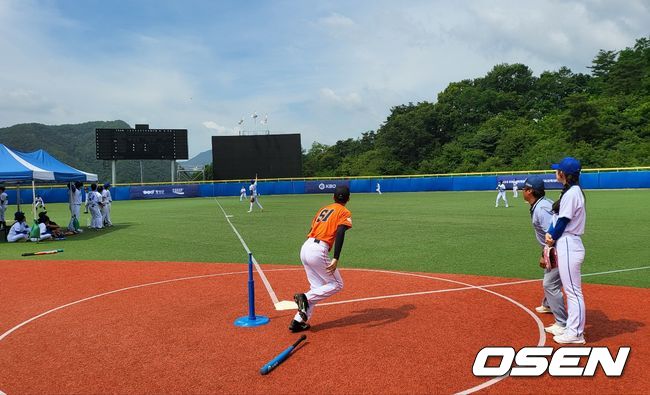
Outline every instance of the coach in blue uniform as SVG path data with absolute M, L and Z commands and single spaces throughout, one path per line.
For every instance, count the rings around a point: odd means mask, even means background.
M 552 325 L 545 327 L 545 331 L 554 335 L 560 335 L 564 333 L 567 317 L 567 313 L 562 292 L 562 284 L 558 267 L 547 269 L 545 263 L 544 259 L 541 255 L 539 262 L 541 267 L 545 268 L 543 281 L 544 297 L 542 305 L 536 308 L 536 311 L 540 313 L 552 313 L 556 321 Z M 533 227 L 539 244 L 543 247 L 546 245 L 545 240 L 545 236 L 552 220 L 552 206 L 553 202 L 545 197 L 545 190 L 543 178 L 535 175 L 526 179 L 523 186 L 523 197 L 531 206 L 530 211 Z

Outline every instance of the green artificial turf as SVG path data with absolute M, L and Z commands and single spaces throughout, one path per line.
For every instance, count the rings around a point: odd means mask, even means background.
M 433 192 L 415 193 L 354 194 L 348 206 L 353 215 L 353 229 L 347 233 L 340 266 L 440 273 L 461 273 L 520 278 L 540 278 L 542 273 L 537 264 L 540 251 L 531 226 L 528 205 L 521 197 L 514 199 L 509 193 L 510 208 L 494 208 L 495 192 Z M 64 248 L 64 253 L 29 259 L 78 259 L 221 262 L 246 262 L 246 253 L 214 198 L 145 201 L 116 201 L 113 205 L 113 227 L 102 231 L 87 230 L 66 240 L 40 243 L 0 243 L 0 259 L 21 259 L 22 252 Z M 587 228 L 583 240 L 587 251 L 582 273 L 590 273 L 650 266 L 650 245 L 646 239 L 650 232 L 650 190 L 619 190 L 615 191 L 587 191 Z M 260 263 L 299 264 L 299 251 L 308 231 L 312 217 L 320 207 L 331 202 L 330 195 L 287 195 L 283 196 L 261 196 L 264 212 L 247 213 L 249 203 L 230 196 L 217 199 Z M 584 278 L 587 282 L 650 287 L 650 269 Z M 69 218 L 66 204 L 48 204 L 49 215 L 60 224 L 67 224 Z M 560 192 L 550 190 L 549 197 L 556 198 Z M 86 225 L 87 215 L 82 215 L 82 226 Z

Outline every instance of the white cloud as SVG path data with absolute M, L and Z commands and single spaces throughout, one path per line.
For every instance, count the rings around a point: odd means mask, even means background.
M 341 15 L 337 13 L 332 13 L 326 17 L 323 17 L 318 20 L 319 23 L 330 28 L 348 28 L 354 26 L 355 24 L 353 20 L 345 16 Z
M 319 92 L 321 97 L 324 101 L 328 103 L 333 104 L 341 108 L 350 110 L 353 109 L 362 109 L 362 102 L 361 98 L 359 94 L 355 92 L 351 92 L 347 94 L 342 95 L 338 94 L 333 90 L 329 88 L 322 88 Z
M 213 131 L 218 135 L 237 135 L 240 129 L 236 128 L 228 128 L 220 125 L 213 121 L 205 121 L 201 123 L 204 127 Z

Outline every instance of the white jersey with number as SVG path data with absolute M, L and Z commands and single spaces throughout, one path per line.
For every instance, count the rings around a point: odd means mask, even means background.
M 254 183 L 249 186 L 250 195 L 253 197 L 256 197 L 257 195 L 257 181 L 254 182 Z

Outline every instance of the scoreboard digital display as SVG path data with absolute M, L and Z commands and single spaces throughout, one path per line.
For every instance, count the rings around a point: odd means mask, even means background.
M 213 178 L 217 180 L 247 179 L 254 178 L 256 174 L 261 178 L 296 178 L 302 176 L 302 154 L 300 134 L 279 134 L 275 135 L 225 136 L 212 136 Z
M 96 158 L 100 160 L 138 160 L 142 159 L 165 160 L 188 159 L 187 129 L 153 129 L 138 127 L 134 129 L 96 129 Z

